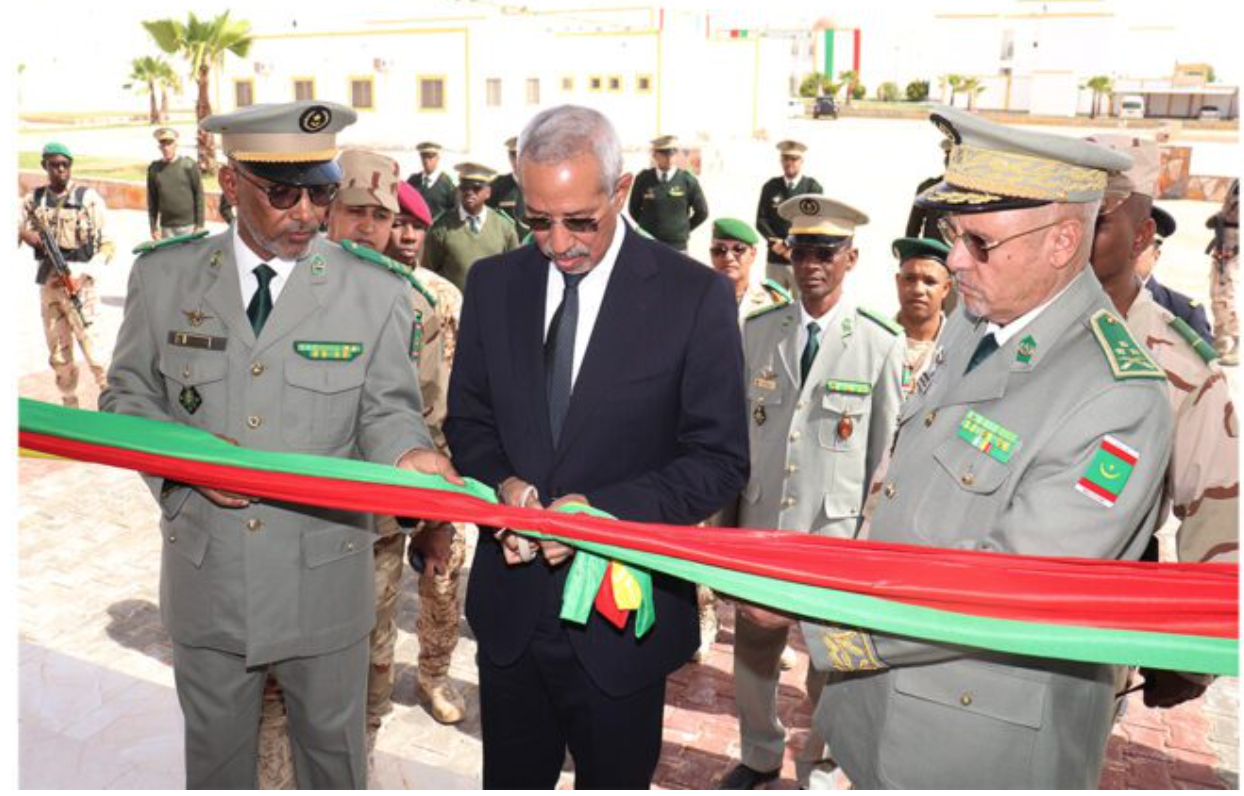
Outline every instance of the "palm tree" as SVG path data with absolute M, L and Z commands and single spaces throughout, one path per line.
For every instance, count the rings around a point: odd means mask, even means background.
M 978 77 L 964 77 L 960 82 L 959 90 L 968 95 L 968 104 L 967 109 L 973 112 L 976 97 L 986 89 Z
M 1087 88 L 1093 91 L 1093 97 L 1090 118 L 1096 118 L 1103 97 L 1108 96 L 1112 93 L 1113 89 L 1112 81 L 1110 77 L 1102 75 L 1091 77 L 1082 88 Z
M 946 85 L 948 85 L 951 91 L 949 105 L 953 107 L 955 103 L 956 96 L 963 88 L 964 79 L 962 75 L 952 73 L 945 76 L 944 80 Z
M 132 61 L 129 81 L 122 86 L 127 90 L 135 90 L 142 94 L 148 94 L 150 99 L 149 122 L 154 125 L 168 118 L 168 88 L 180 89 L 180 81 L 175 71 L 169 63 L 162 58 L 150 56 L 143 56 Z M 159 90 L 161 101 L 158 107 L 156 98 L 157 90 Z
M 859 81 L 858 73 L 854 70 L 844 70 L 839 72 L 839 78 L 847 87 L 844 105 L 850 106 L 856 86 Z
M 189 64 L 191 78 L 197 83 L 196 119 L 200 121 L 212 113 L 210 98 L 210 81 L 212 67 L 221 68 L 227 51 L 241 58 L 247 55 L 252 42 L 250 23 L 242 20 L 230 20 L 228 10 L 211 20 L 201 20 L 191 11 L 185 23 L 171 19 L 144 21 L 143 25 L 163 52 L 182 56 Z M 216 172 L 214 137 L 200 128 L 198 135 L 198 158 L 200 170 L 208 175 Z

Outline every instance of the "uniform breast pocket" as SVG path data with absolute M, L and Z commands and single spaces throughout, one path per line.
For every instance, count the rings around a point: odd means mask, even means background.
M 281 410 L 283 441 L 294 449 L 318 449 L 335 448 L 344 445 L 354 436 L 367 360 L 360 358 L 349 362 L 289 360 L 284 367 L 284 393 Z
M 1010 476 L 1009 466 L 957 437 L 943 443 L 935 449 L 933 455 L 943 471 L 967 496 L 987 497 L 997 492 Z
M 223 431 L 227 410 L 227 385 L 226 378 L 228 366 L 224 353 L 214 352 L 195 355 L 164 354 L 160 359 L 158 368 L 164 378 L 170 413 L 179 421 L 192 426 L 213 431 Z
M 867 436 L 867 413 L 870 407 L 870 396 L 827 392 L 822 399 L 820 412 L 816 421 L 818 440 L 822 448 L 830 451 L 841 452 L 856 450 L 863 446 L 863 438 Z

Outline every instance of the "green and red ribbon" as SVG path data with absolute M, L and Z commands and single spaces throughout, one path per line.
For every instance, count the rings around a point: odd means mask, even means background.
M 177 481 L 306 505 L 523 529 L 525 536 L 554 538 L 577 548 L 564 595 L 563 617 L 584 622 L 593 608 L 623 627 L 633 613 L 639 636 L 653 623 L 650 572 L 659 572 L 702 584 L 745 600 L 812 619 L 931 641 L 1033 656 L 1231 675 L 1238 669 L 1238 567 L 1233 564 L 1171 564 L 1023 556 L 827 538 L 792 532 L 641 524 L 613 519 L 581 506 L 563 513 L 498 505 L 491 489 L 471 480 L 459 487 L 436 477 L 366 462 L 238 448 L 200 430 L 173 423 L 75 410 L 22 399 L 19 408 L 21 448 L 46 454 L 131 469 Z

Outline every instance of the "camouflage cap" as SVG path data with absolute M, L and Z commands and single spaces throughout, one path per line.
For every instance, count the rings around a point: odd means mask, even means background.
M 1160 150 L 1155 141 L 1123 134 L 1096 134 L 1083 139 L 1089 142 L 1104 146 L 1128 156 L 1132 159 L 1132 166 L 1125 170 L 1112 172 L 1108 178 L 1107 193 L 1127 195 L 1132 193 L 1141 194 L 1152 198 L 1156 196 L 1160 171 Z
M 41 157 L 46 158 L 50 156 L 58 155 L 67 158 L 71 161 L 73 160 L 73 155 L 67 146 L 58 142 L 49 142 L 43 147 Z
M 403 182 L 400 177 L 400 168 L 397 161 L 374 152 L 363 150 L 346 150 L 340 155 L 338 162 L 342 175 L 338 201 L 347 206 L 380 206 L 396 214 L 400 211 L 398 196 L 398 185 Z
M 760 242 L 760 237 L 750 225 L 743 221 L 732 218 L 720 218 L 713 221 L 712 238 L 716 240 L 736 240 L 753 247 Z
M 517 137 L 509 137 L 504 143 L 507 150 L 512 153 L 516 153 L 518 146 L 518 141 Z

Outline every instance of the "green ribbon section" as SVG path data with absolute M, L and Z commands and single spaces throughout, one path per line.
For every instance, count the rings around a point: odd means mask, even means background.
M 564 586 L 560 618 L 582 625 L 588 621 L 598 592 L 609 568 L 609 560 L 584 549 L 584 543 L 576 540 L 560 540 L 577 548 L 577 552 L 572 561 Z M 650 573 L 633 565 L 629 570 L 639 585 L 642 595 L 641 605 L 636 612 L 634 631 L 636 638 L 642 638 L 653 626 L 656 618 Z M 616 519 L 611 515 L 598 509 L 579 503 L 562 505 L 558 510 L 570 514 L 581 514 L 610 519 Z M 533 532 L 523 531 L 520 533 L 544 536 Z

